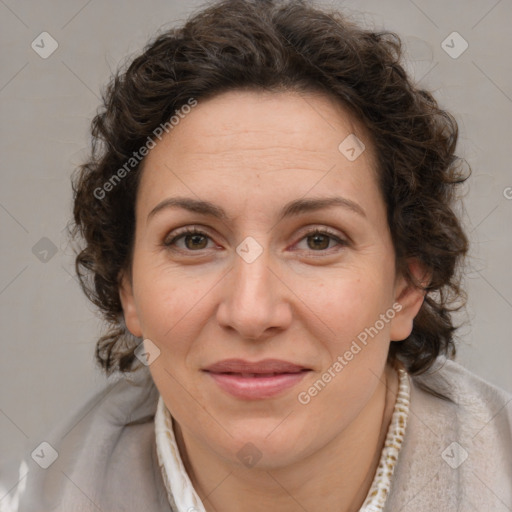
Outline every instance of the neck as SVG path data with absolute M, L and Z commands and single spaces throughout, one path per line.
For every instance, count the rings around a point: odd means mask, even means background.
M 391 418 L 398 390 L 398 378 L 396 370 L 386 366 L 378 387 L 367 405 L 350 425 L 320 450 L 290 467 L 265 470 L 230 465 L 194 443 L 194 439 L 188 439 L 175 422 L 176 438 L 183 461 L 190 479 L 208 512 L 237 512 L 241 510 L 248 512 L 260 512 L 279 509 L 283 512 L 319 510 L 326 512 L 356 512 L 361 507 L 369 490 L 377 468 Z

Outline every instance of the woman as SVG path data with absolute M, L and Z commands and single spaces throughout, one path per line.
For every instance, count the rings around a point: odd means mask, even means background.
M 511 397 L 454 363 L 454 326 L 449 314 L 460 305 L 459 270 L 469 244 L 453 209 L 457 187 L 466 177 L 456 156 L 457 124 L 429 93 L 413 86 L 400 64 L 400 41 L 394 34 L 365 31 L 337 13 L 328 13 L 300 2 L 226 0 L 196 14 L 183 27 L 161 34 L 111 83 L 92 126 L 93 152 L 74 178 L 76 234 L 85 242 L 75 262 L 85 292 L 110 323 L 97 345 L 96 358 L 107 374 L 119 374 L 119 379 L 67 421 L 47 443 L 59 455 L 47 469 L 31 467 L 20 510 L 245 511 L 509 510 L 512 506 Z

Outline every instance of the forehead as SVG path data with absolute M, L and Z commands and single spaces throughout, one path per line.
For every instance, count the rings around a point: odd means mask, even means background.
M 229 91 L 205 100 L 199 100 L 197 105 L 187 115 L 182 115 L 178 123 L 148 156 L 147 160 L 158 158 L 160 152 L 165 150 L 164 146 L 171 145 L 181 156 L 199 154 L 203 151 L 211 155 L 231 150 L 292 149 L 313 151 L 327 155 L 337 154 L 339 143 L 351 134 L 356 134 L 362 139 L 369 139 L 364 126 L 346 108 L 329 96 L 317 93 L 246 91 Z
M 216 188 L 234 183 L 255 186 L 277 192 L 277 188 L 297 189 L 298 193 L 322 180 L 322 187 L 332 187 L 341 180 L 347 186 L 356 187 L 367 186 L 374 181 L 374 161 L 373 148 L 366 129 L 341 105 L 329 96 L 316 93 L 231 91 L 197 103 L 158 143 L 145 158 L 139 191 L 144 203 L 159 201 L 177 187 L 182 192 L 194 192 L 198 195 L 214 192 Z M 343 151 L 347 147 L 341 143 L 355 136 L 364 143 L 365 149 L 357 159 L 351 161 Z M 193 190 L 187 190 L 187 182 Z

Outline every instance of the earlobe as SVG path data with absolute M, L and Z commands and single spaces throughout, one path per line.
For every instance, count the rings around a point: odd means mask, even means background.
M 125 323 L 129 331 L 136 337 L 142 337 L 142 331 L 137 312 L 133 291 L 133 287 L 125 271 L 120 275 L 119 284 L 119 294 L 123 310 Z
M 415 259 L 408 261 L 409 269 L 415 281 L 422 286 L 417 286 L 407 281 L 404 275 L 398 276 L 395 288 L 395 300 L 401 307 L 393 319 L 391 323 L 390 337 L 391 341 L 400 341 L 406 339 L 412 332 L 414 319 L 417 315 L 423 303 L 426 292 L 423 288 L 427 286 L 430 281 L 430 276 L 428 271 Z

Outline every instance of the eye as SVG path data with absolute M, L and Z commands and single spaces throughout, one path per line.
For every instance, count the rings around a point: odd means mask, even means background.
M 207 243 L 210 238 L 206 233 L 194 228 L 192 229 L 188 228 L 175 233 L 174 235 L 170 240 L 166 240 L 163 244 L 167 247 L 175 246 L 179 249 L 184 251 L 193 252 L 199 250 L 207 249 Z M 184 247 L 177 245 L 177 242 L 183 238 Z
M 311 252 L 326 252 L 326 250 L 332 248 L 331 242 L 335 242 L 340 246 L 344 247 L 348 245 L 347 241 L 342 239 L 336 234 L 331 232 L 327 230 L 322 230 L 316 229 L 307 233 L 301 240 L 306 240 L 307 247 L 303 249 Z

